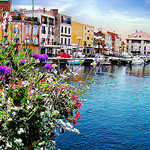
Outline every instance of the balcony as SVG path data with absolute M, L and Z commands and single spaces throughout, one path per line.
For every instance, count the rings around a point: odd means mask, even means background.
M 21 21 L 23 19 L 19 16 L 12 16 L 12 21 Z
M 30 21 L 39 22 L 37 17 L 29 17 L 25 16 L 24 20 L 26 21 Z

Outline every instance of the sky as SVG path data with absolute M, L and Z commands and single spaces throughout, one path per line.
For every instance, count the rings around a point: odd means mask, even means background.
M 73 21 L 75 21 L 94 26 L 96 32 L 98 31 L 98 27 L 102 29 L 102 32 L 106 32 L 109 31 L 114 32 L 121 36 L 124 41 L 128 36 L 130 34 L 134 33 L 136 30 L 150 33 L 150 0 L 34 0 L 34 7 L 35 9 L 44 8 L 48 10 L 56 8 L 60 11 L 58 12 L 64 14 L 71 16 Z M 25 8 L 31 10 L 32 8 L 32 0 L 12 0 L 12 9 L 21 9 Z

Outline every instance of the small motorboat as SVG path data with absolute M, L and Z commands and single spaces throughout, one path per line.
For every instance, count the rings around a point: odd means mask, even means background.
M 144 64 L 144 60 L 138 57 L 139 56 L 134 56 L 132 60 L 132 65 L 139 65 Z
M 79 65 L 84 61 L 80 59 L 76 59 L 74 60 L 73 60 L 66 62 L 70 65 Z

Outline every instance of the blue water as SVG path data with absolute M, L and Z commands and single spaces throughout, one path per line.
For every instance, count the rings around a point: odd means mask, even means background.
M 81 120 L 79 120 L 75 126 L 80 132 L 80 134 L 75 133 L 71 133 L 68 131 L 56 138 L 56 149 L 67 150 L 125 150 L 123 149 L 132 150 L 146 150 L 150 149 L 150 65 L 144 67 L 142 66 L 134 66 L 130 68 L 126 66 L 109 66 L 101 67 L 97 74 L 92 73 L 89 80 L 85 83 L 88 85 L 92 78 L 96 79 L 95 80 L 94 84 L 88 93 L 86 93 L 80 97 L 87 100 L 87 102 L 84 102 L 81 108 L 80 115 L 81 113 Z M 76 85 L 78 78 L 83 81 L 87 75 L 90 69 L 83 66 L 78 72 L 79 73 L 77 80 L 71 81 Z

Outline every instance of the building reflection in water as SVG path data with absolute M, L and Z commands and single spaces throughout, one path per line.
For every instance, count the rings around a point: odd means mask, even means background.
M 126 73 L 131 76 L 141 77 L 139 78 L 150 76 L 150 65 L 140 65 L 138 66 L 132 66 L 128 68 L 127 69 Z

